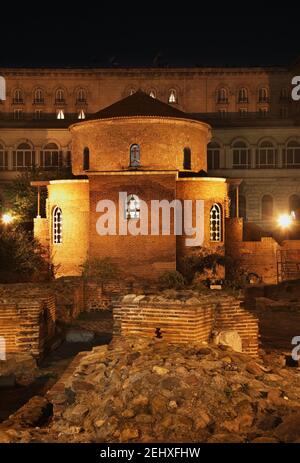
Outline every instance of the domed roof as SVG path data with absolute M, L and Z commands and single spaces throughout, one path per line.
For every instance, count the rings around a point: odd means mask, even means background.
M 137 91 L 137 92 L 91 115 L 88 119 L 92 120 L 99 119 L 141 116 L 148 116 L 172 118 L 190 118 L 190 116 L 184 112 L 172 106 L 152 97 L 140 90 Z

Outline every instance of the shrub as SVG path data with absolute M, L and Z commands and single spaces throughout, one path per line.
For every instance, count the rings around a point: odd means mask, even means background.
M 185 286 L 185 281 L 183 276 L 180 272 L 176 271 L 168 271 L 163 274 L 160 280 L 161 286 L 165 289 L 181 289 Z
M 82 274 L 83 278 L 88 279 L 94 279 L 101 284 L 102 291 L 104 291 L 104 285 L 109 282 L 117 279 L 120 275 L 120 271 L 118 265 L 113 262 L 111 258 L 107 257 L 100 259 L 101 258 L 96 258 L 86 261 L 82 266 Z

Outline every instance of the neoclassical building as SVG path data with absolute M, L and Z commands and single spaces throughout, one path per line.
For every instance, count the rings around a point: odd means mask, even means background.
M 207 176 L 207 146 L 211 137 L 211 127 L 183 112 L 142 92 L 138 91 L 89 117 L 70 126 L 72 157 L 72 170 L 76 178 L 71 180 L 54 180 L 46 182 L 32 182 L 36 187 L 48 186 L 47 218 L 36 217 L 35 222 L 35 235 L 49 250 L 58 275 L 79 275 L 86 260 L 109 257 L 115 260 L 127 276 L 143 279 L 156 279 L 167 270 L 175 270 L 179 260 L 185 256 L 197 252 L 203 247 L 210 252 L 224 252 L 225 230 L 225 218 L 228 214 L 228 183 L 225 178 Z M 175 204 L 184 204 L 185 199 L 190 205 L 190 224 L 194 231 L 182 225 L 181 232 L 174 226 L 174 220 L 180 226 L 186 216 L 174 214 Z M 104 233 L 100 228 L 101 217 L 112 206 Z M 170 227 L 164 232 L 162 216 L 166 212 Z M 127 233 L 128 227 L 138 227 L 138 233 Z M 112 233 L 105 232 L 110 224 L 110 219 L 114 220 Z M 162 211 L 163 203 L 169 204 L 170 208 Z M 157 208 L 153 209 L 153 200 L 158 202 Z M 194 239 L 199 235 L 199 239 L 189 243 L 187 239 Z M 155 232 L 152 223 L 159 224 Z
M 140 88 L 150 96 L 186 113 L 195 120 L 208 123 L 212 128 L 212 137 L 208 145 L 207 156 L 208 176 L 242 180 L 239 189 L 238 209 L 234 195 L 231 199 L 231 215 L 242 215 L 247 222 L 254 223 L 267 230 L 273 230 L 278 213 L 300 210 L 300 161 L 299 104 L 291 99 L 291 85 L 292 77 L 300 74 L 299 61 L 287 67 L 280 66 L 260 67 L 137 68 L 78 69 L 10 68 L 0 68 L 0 75 L 6 79 L 6 99 L 0 102 L 0 196 L 3 184 L 10 181 L 16 174 L 36 165 L 47 171 L 57 171 L 63 166 L 70 166 L 73 154 L 71 133 L 68 129 L 69 125 L 88 119 L 90 115 L 135 92 Z

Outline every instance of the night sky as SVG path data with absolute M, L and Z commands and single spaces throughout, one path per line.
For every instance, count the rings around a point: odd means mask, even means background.
M 5 19 L 1 18 L 0 35 L 1 50 L 0 66 L 95 66 L 157 66 L 234 65 L 272 65 L 289 64 L 300 56 L 300 15 L 292 6 L 285 12 L 278 10 L 272 13 L 260 8 L 260 16 L 248 15 L 247 9 L 255 10 L 252 3 L 239 3 L 240 9 L 244 14 L 240 16 L 223 13 L 219 15 L 195 12 L 193 16 L 153 15 L 149 14 L 124 16 L 105 15 L 101 9 L 89 8 L 86 13 L 82 7 L 79 13 L 70 13 L 61 9 L 53 8 L 47 14 L 47 8 L 42 8 L 43 3 L 33 11 L 26 8 L 17 14 L 13 10 L 2 13 Z

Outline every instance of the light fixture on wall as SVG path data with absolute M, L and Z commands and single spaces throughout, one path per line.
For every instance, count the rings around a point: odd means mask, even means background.
M 8 213 L 6 213 L 2 215 L 2 223 L 5 225 L 10 225 L 14 220 L 15 219 L 12 214 Z
M 292 215 L 286 214 L 280 214 L 282 215 L 278 216 L 277 222 L 280 227 L 286 229 L 284 228 L 289 228 L 292 223 L 293 217 Z

